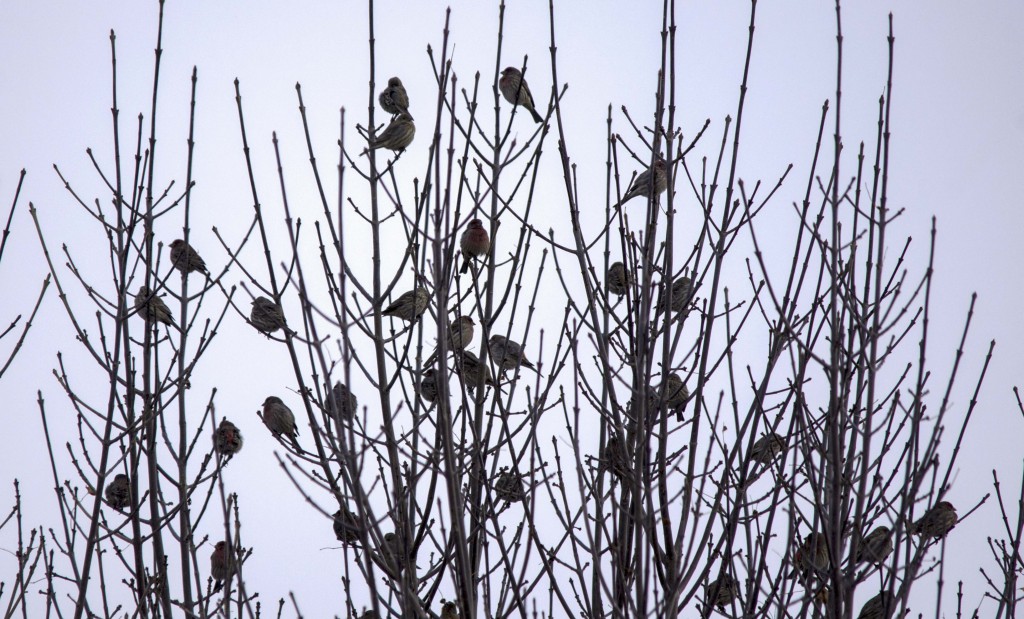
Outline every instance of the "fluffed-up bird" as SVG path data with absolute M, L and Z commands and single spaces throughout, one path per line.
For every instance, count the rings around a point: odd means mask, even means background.
M 469 222 L 467 227 L 463 232 L 460 239 L 460 246 L 463 259 L 463 264 L 459 272 L 463 274 L 469 270 L 471 262 L 478 258 L 485 259 L 490 247 L 490 238 L 480 219 L 474 219 Z
M 378 135 L 370 146 L 368 150 L 373 150 L 381 148 L 385 148 L 396 152 L 405 150 L 412 142 L 414 138 L 416 129 L 412 117 L 407 113 L 401 113 Z
M 503 466 L 494 482 L 493 487 L 496 497 L 500 500 L 506 501 L 510 503 L 523 501 L 526 496 L 522 476 L 511 470 Z
M 477 385 L 482 379 L 485 386 L 496 387 L 489 365 L 482 363 L 476 354 L 468 350 L 464 350 L 456 356 L 456 369 L 461 375 L 464 383 L 469 388 L 470 392 L 474 392 Z
M 423 371 L 418 388 L 418 392 L 421 397 L 428 402 L 432 403 L 438 398 L 438 375 L 434 368 L 429 368 Z
M 215 546 L 210 559 L 211 563 L 210 574 L 217 584 L 215 590 L 219 590 L 225 581 L 229 580 L 236 573 L 236 560 L 234 550 L 224 541 L 218 541 Z
M 408 114 L 409 100 L 406 89 L 399 77 L 391 77 L 388 81 L 387 85 L 379 94 L 378 100 L 381 107 L 387 112 L 393 115 Z
M 383 542 L 380 551 L 381 556 L 385 563 L 393 570 L 398 570 L 403 563 L 402 559 L 401 544 L 400 540 L 396 533 L 392 532 L 384 533 Z
M 193 248 L 182 239 L 176 239 L 170 245 L 170 256 L 173 267 L 186 274 L 194 272 L 199 272 L 208 275 L 208 271 L 204 260 Z
M 142 285 L 134 298 L 134 305 L 137 313 L 145 319 L 149 324 L 154 321 L 162 323 L 169 326 L 176 327 L 171 311 L 164 301 L 147 287 Z
M 286 328 L 286 323 L 284 313 L 280 305 L 265 297 L 260 296 L 252 301 L 252 307 L 250 315 L 250 321 L 257 330 L 268 335 L 280 329 Z
M 239 452 L 243 445 L 243 438 L 237 426 L 224 417 L 214 432 L 213 441 L 214 451 L 223 456 L 231 456 Z
M 617 296 L 624 296 L 630 284 L 630 278 L 623 262 L 614 262 L 608 269 L 606 276 L 606 287 L 609 292 Z
M 785 440 L 781 435 L 774 433 L 769 433 L 756 441 L 753 446 L 750 453 L 750 457 L 752 461 L 762 464 L 768 464 L 784 451 L 786 445 Z
M 891 605 L 893 599 L 891 595 L 888 591 L 883 591 L 866 602 L 858 615 L 858 619 L 882 619 L 889 616 L 889 611 L 892 610 Z
M 692 292 L 692 283 L 689 277 L 685 276 L 680 276 L 671 284 L 670 297 L 671 301 L 669 306 L 673 312 L 677 312 L 681 311 L 688 305 Z M 666 301 L 663 295 L 658 301 L 657 305 L 657 309 L 663 313 L 666 309 Z
M 359 541 L 361 532 L 363 528 L 359 520 L 355 514 L 344 506 L 333 515 L 333 529 L 336 536 L 337 540 L 347 544 L 352 544 Z
M 297 440 L 298 430 L 293 412 L 278 396 L 268 396 L 263 403 L 263 422 L 275 437 L 283 435 L 289 439 L 299 453 L 302 452 Z
M 648 198 L 659 195 L 667 189 L 667 165 L 665 161 L 659 158 L 654 162 L 653 166 L 638 174 L 631 184 L 626 193 L 618 203 L 617 206 L 621 206 L 630 200 L 638 196 Z
M 131 506 L 131 495 L 130 478 L 125 474 L 117 474 L 114 478 L 107 486 L 104 493 L 107 505 L 119 511 L 123 511 Z
M 334 418 L 342 420 L 352 420 L 358 411 L 358 401 L 356 395 L 345 385 L 337 381 L 328 397 L 328 411 Z
M 738 584 L 735 579 L 729 574 L 725 573 L 718 577 L 716 580 L 705 585 L 705 591 L 706 603 L 714 606 L 721 610 L 733 603 L 738 595 Z
M 668 375 L 661 389 L 661 396 L 665 398 L 666 406 L 670 409 L 675 409 L 684 406 L 689 398 L 689 391 L 681 378 L 674 372 Z
M 510 340 L 499 334 L 493 334 L 488 343 L 490 355 L 495 361 L 501 371 L 514 370 L 520 366 L 528 368 L 532 370 L 537 371 L 535 366 L 525 355 L 522 350 L 522 346 L 517 342 Z
M 457 604 L 453 601 L 447 601 L 443 603 L 440 615 L 440 619 L 457 619 L 459 616 Z
M 397 318 L 411 322 L 416 321 L 426 310 L 429 304 L 430 297 L 425 288 L 418 287 L 413 290 L 402 294 L 382 311 L 383 315 Z
M 927 511 L 922 518 L 913 524 L 912 532 L 926 539 L 941 539 L 957 525 L 958 519 L 956 510 L 952 504 L 946 501 L 942 501 Z
M 462 315 L 452 321 L 449 326 L 448 341 L 450 351 L 454 352 L 463 350 L 473 341 L 475 323 L 471 316 L 466 315 Z
M 856 560 L 858 563 L 863 562 L 868 562 L 874 565 L 880 565 L 893 550 L 893 545 L 890 528 L 886 526 L 878 526 L 867 535 L 863 537 L 858 548 Z
M 795 563 L 805 576 L 826 571 L 830 566 L 830 560 L 826 535 L 820 533 L 808 534 L 797 550 L 795 556 Z
M 500 92 L 509 103 L 521 106 L 531 114 L 535 122 L 540 124 L 544 118 L 536 112 L 534 99 L 527 83 L 519 69 L 512 67 L 507 67 L 501 73 L 498 84 Z

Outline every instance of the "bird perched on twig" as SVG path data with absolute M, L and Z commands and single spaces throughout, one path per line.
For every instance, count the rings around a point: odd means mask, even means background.
M 173 267 L 186 274 L 193 272 L 199 272 L 205 275 L 209 275 L 205 262 L 201 256 L 188 244 L 182 239 L 176 239 L 170 245 L 170 256 Z
M 523 501 L 526 497 L 522 476 L 511 470 L 503 466 L 493 484 L 495 495 L 499 500 L 503 500 L 510 503 Z
M 692 293 L 692 284 L 691 279 L 685 276 L 681 276 L 674 281 L 671 286 L 670 297 L 671 301 L 669 306 L 673 312 L 678 312 L 683 310 L 689 303 Z M 658 301 L 656 308 L 660 311 L 664 312 L 666 308 L 666 300 L 663 295 Z
M 775 433 L 771 433 L 762 437 L 755 442 L 750 453 L 750 457 L 752 461 L 762 464 L 767 464 L 774 460 L 786 447 L 785 439 L 780 435 Z
M 229 457 L 239 452 L 243 445 L 243 438 L 238 428 L 231 422 L 223 417 L 218 427 L 214 432 L 213 439 L 214 451 L 220 455 Z
M 369 147 L 368 152 L 380 148 L 385 148 L 396 152 L 403 151 L 411 144 L 415 135 L 415 125 L 411 116 L 407 113 L 403 112 L 398 115 L 375 139 Z
M 171 311 L 164 301 L 154 293 L 147 286 L 141 286 L 134 298 L 134 305 L 137 313 L 145 319 L 149 323 L 156 321 L 172 327 L 176 328 Z
M 869 562 L 874 565 L 880 565 L 893 550 L 890 528 L 886 526 L 878 526 L 862 539 L 858 551 L 856 559 L 857 563 L 864 562 Z
M 889 614 L 892 598 L 888 591 L 883 591 L 866 602 L 858 615 L 858 619 L 882 619 L 890 615 Z
M 823 572 L 830 567 L 830 559 L 826 535 L 819 533 L 812 533 L 807 535 L 803 542 L 796 551 L 795 562 L 805 577 L 812 574 Z
M 456 358 L 456 369 L 461 374 L 464 384 L 469 388 L 470 392 L 474 392 L 477 385 L 480 381 L 482 375 L 484 385 L 495 387 L 497 386 L 493 378 L 489 365 L 483 364 L 477 356 L 472 352 L 468 350 L 463 350 Z
M 119 511 L 123 511 L 131 506 L 131 495 L 130 478 L 125 474 L 117 474 L 111 482 L 107 486 L 104 493 L 107 505 Z
M 507 67 L 501 73 L 498 84 L 500 91 L 506 100 L 510 103 L 524 107 L 532 116 L 536 123 L 541 123 L 544 119 L 536 112 L 534 100 L 527 83 L 519 69 L 512 67 Z
M 942 539 L 948 532 L 954 528 L 958 521 L 956 510 L 952 504 L 946 501 L 942 501 L 927 511 L 922 518 L 913 524 L 911 532 L 925 538 Z
M 263 403 L 262 420 L 275 437 L 283 435 L 289 438 L 298 453 L 303 453 L 297 441 L 298 431 L 294 415 L 290 409 L 279 397 L 269 395 Z
M 260 296 L 252 301 L 252 307 L 250 315 L 250 321 L 257 330 L 268 335 L 280 329 L 286 328 L 286 323 L 283 311 L 280 305 L 262 296 Z
M 480 219 L 474 219 L 469 222 L 468 226 L 461 235 L 460 242 L 461 253 L 464 258 L 460 273 L 464 274 L 469 270 L 471 262 L 476 258 L 485 257 L 490 248 L 490 241 L 489 236 Z
M 736 598 L 738 594 L 738 584 L 735 579 L 729 574 L 725 573 L 720 576 L 714 581 L 706 584 L 705 589 L 706 603 L 714 606 L 721 610 L 730 605 Z
M 443 603 L 441 612 L 440 619 L 457 619 L 459 616 L 457 604 L 453 601 L 447 601 Z
M 475 323 L 470 316 L 463 315 L 453 319 L 449 325 L 446 335 L 448 344 L 448 350 L 453 353 L 457 353 L 465 348 L 473 340 Z M 424 366 L 429 366 L 433 364 L 438 352 L 437 348 L 434 350 L 423 363 Z
M 387 112 L 393 115 L 406 114 L 412 117 L 408 110 L 409 104 L 409 100 L 406 89 L 398 77 L 391 77 L 388 81 L 387 86 L 380 92 L 378 100 L 382 108 Z
M 425 311 L 429 304 L 429 295 L 425 288 L 418 287 L 413 290 L 402 294 L 382 311 L 382 315 L 395 317 L 409 322 L 413 322 L 419 318 Z
M 347 386 L 337 381 L 332 389 L 331 393 L 328 397 L 328 412 L 337 419 L 345 420 L 349 420 L 353 419 L 358 410 L 358 400 L 354 393 L 349 390 Z
M 502 372 L 509 370 L 513 370 L 521 366 L 537 371 L 535 365 L 530 361 L 526 357 L 522 350 L 522 346 L 517 342 L 510 340 L 499 334 L 493 334 L 489 340 L 489 353 Z
M 235 553 L 226 541 L 218 541 L 215 546 L 210 558 L 211 564 L 210 575 L 216 582 L 215 591 L 221 590 L 224 582 L 230 579 L 236 571 Z
M 421 397 L 428 402 L 433 402 L 437 399 L 438 393 L 438 378 L 437 373 L 434 368 L 429 368 L 423 371 L 418 388 L 418 392 Z
M 674 372 L 668 375 L 661 388 L 661 396 L 665 398 L 666 406 L 670 409 L 675 409 L 680 407 L 684 407 L 689 397 L 689 392 L 682 379 Z
M 344 506 L 333 515 L 333 529 L 337 539 L 342 542 L 347 544 L 351 544 L 359 541 L 362 527 L 359 520 L 355 514 L 345 506 Z
M 625 295 L 630 282 L 629 274 L 622 262 L 614 262 L 608 269 L 606 276 L 606 287 L 609 292 L 617 296 L 621 296 Z
M 652 167 L 638 174 L 623 197 L 615 206 L 620 206 L 637 196 L 648 198 L 657 196 L 667 189 L 667 163 L 659 157 L 654 163 Z

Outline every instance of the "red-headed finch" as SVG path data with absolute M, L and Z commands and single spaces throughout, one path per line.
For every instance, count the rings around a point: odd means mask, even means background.
M 148 287 L 142 285 L 134 298 L 134 305 L 137 313 L 145 319 L 149 323 L 156 321 L 166 325 L 176 327 L 173 320 L 173 316 L 170 309 L 162 299 L 154 294 Z
M 387 112 L 393 115 L 397 115 L 403 113 L 408 114 L 409 99 L 405 88 L 401 81 L 398 77 L 391 77 L 388 81 L 387 86 L 380 92 L 378 100 L 382 108 Z
M 230 421 L 224 418 L 214 432 L 213 439 L 214 451 L 219 454 L 225 456 L 230 456 L 239 452 L 243 445 L 243 438 L 238 428 Z
M 731 604 L 738 597 L 738 584 L 732 576 L 728 574 L 722 574 L 713 582 L 706 584 L 705 589 L 706 603 L 715 606 L 720 609 L 723 609 Z
M 422 286 L 402 294 L 382 311 L 382 315 L 390 316 L 411 322 L 415 321 L 424 313 L 428 306 L 430 298 L 428 292 Z
M 652 167 L 638 174 L 623 197 L 618 204 L 619 207 L 632 199 L 639 196 L 647 198 L 658 195 L 667 189 L 667 165 L 665 161 L 660 158 L 654 162 Z
M 219 541 L 216 544 L 210 558 L 211 562 L 210 574 L 217 583 L 215 590 L 219 590 L 223 586 L 223 582 L 230 579 L 234 575 L 236 568 L 235 554 L 232 548 L 224 541 Z
M 891 536 L 890 528 L 886 526 L 878 526 L 861 540 L 856 559 L 858 563 L 868 561 L 874 565 L 880 565 L 893 550 L 893 544 Z
M 535 122 L 540 123 L 543 121 L 543 117 L 537 113 L 532 95 L 527 83 L 519 69 L 512 67 L 507 67 L 501 72 L 501 76 L 498 83 L 500 91 L 506 100 L 514 105 L 519 105 L 523 107 L 531 114 Z
M 912 525 L 912 532 L 925 538 L 942 539 L 948 532 L 954 528 L 958 521 L 956 510 L 952 504 L 946 501 L 942 501 L 927 511 L 922 518 Z
M 606 276 L 606 287 L 609 292 L 617 296 L 621 296 L 625 295 L 630 282 L 629 274 L 622 262 L 614 262 L 608 269 Z
M 181 239 L 176 239 L 170 245 L 170 257 L 173 266 L 184 273 L 199 272 L 208 275 L 208 271 L 204 260 L 191 246 Z
M 302 452 L 297 440 L 298 431 L 294 415 L 288 406 L 279 398 L 275 396 L 268 396 L 263 404 L 263 422 L 276 438 L 282 435 L 290 439 L 297 451 Z
M 374 150 L 380 148 L 385 148 L 396 152 L 405 150 L 411 143 L 415 135 L 415 126 L 412 117 L 407 113 L 401 113 L 377 136 L 373 143 L 369 146 L 369 150 Z
M 252 307 L 250 317 L 250 321 L 257 330 L 265 334 L 269 334 L 286 327 L 286 323 L 283 311 L 280 305 L 265 297 L 260 296 L 252 301 Z
M 489 353 L 499 367 L 501 371 L 513 370 L 521 366 L 537 371 L 535 365 L 527 359 L 522 350 L 522 346 L 518 343 L 508 339 L 503 336 L 498 334 L 493 334 L 488 342 L 489 348 Z
M 490 241 L 489 236 L 480 219 L 474 219 L 469 222 L 468 226 L 463 232 L 461 236 L 460 243 L 461 252 L 464 259 L 460 272 L 464 274 L 469 270 L 471 262 L 477 258 L 485 258 L 490 248 Z
M 117 474 L 114 478 L 107 486 L 105 490 L 105 495 L 106 503 L 111 507 L 119 511 L 123 511 L 131 506 L 131 495 L 130 480 L 128 476 L 124 474 Z

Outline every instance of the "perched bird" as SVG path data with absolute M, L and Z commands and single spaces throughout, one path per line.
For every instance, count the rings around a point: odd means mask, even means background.
M 406 90 L 401 81 L 398 77 L 391 77 L 388 81 L 387 86 L 380 92 L 378 100 L 382 108 L 387 112 L 393 115 L 408 114 L 409 99 Z
M 606 287 L 609 292 L 617 296 L 624 296 L 631 282 L 629 275 L 622 262 L 614 262 L 608 269 L 606 276 Z
M 412 117 L 407 113 L 400 113 L 375 139 L 368 150 L 374 150 L 380 148 L 385 148 L 396 152 L 405 150 L 412 142 L 415 135 L 415 126 Z
M 942 501 L 927 511 L 922 518 L 913 524 L 911 532 L 925 538 L 942 539 L 948 532 L 954 528 L 958 521 L 956 510 L 952 504 L 946 501 Z
M 213 439 L 214 451 L 220 455 L 229 457 L 239 452 L 243 445 L 243 438 L 238 428 L 230 421 L 224 418 L 214 432 Z
M 337 539 L 342 542 L 347 544 L 351 544 L 359 541 L 362 528 L 356 515 L 344 506 L 333 515 L 333 529 Z
M 107 486 L 105 490 L 105 495 L 106 503 L 111 507 L 119 511 L 123 511 L 131 506 L 131 495 L 130 480 L 128 476 L 124 474 L 117 474 L 111 482 Z
M 780 435 L 775 433 L 771 433 L 762 437 L 755 442 L 751 450 L 750 455 L 752 461 L 762 464 L 768 464 L 784 451 L 786 446 L 785 439 Z
M 726 573 L 721 575 L 713 582 L 706 584 L 705 589 L 707 604 L 715 606 L 721 610 L 730 605 L 737 598 L 738 592 L 738 583 L 732 576 Z
M 621 206 L 630 200 L 636 197 L 641 196 L 646 198 L 655 197 L 663 192 L 667 189 L 667 165 L 665 161 L 659 158 L 654 163 L 652 167 L 638 174 L 631 184 L 626 193 L 618 203 L 617 206 Z
M 459 616 L 457 604 L 453 601 L 447 601 L 443 603 L 441 612 L 440 619 L 457 619 Z
M 795 556 L 795 562 L 799 568 L 806 574 L 810 574 L 827 570 L 830 566 L 830 561 L 826 536 L 821 533 L 812 533 L 807 536 L 797 550 Z
M 176 327 L 173 320 L 173 316 L 170 309 L 162 299 L 154 294 L 147 286 L 141 286 L 134 299 L 134 305 L 137 313 L 142 316 L 149 323 L 156 321 L 166 325 Z
M 856 559 L 857 563 L 864 562 L 869 562 L 874 565 L 880 565 L 893 550 L 890 528 L 886 526 L 878 526 L 862 539 L 858 551 Z
M 626 447 L 619 439 L 617 435 L 613 434 L 607 441 L 602 451 L 602 455 L 599 470 L 609 470 L 620 480 L 627 480 L 631 475 L 630 459 Z
M 543 121 L 543 117 L 538 114 L 535 108 L 534 100 L 527 83 L 519 69 L 512 67 L 507 67 L 501 72 L 501 76 L 498 83 L 499 89 L 506 100 L 514 105 L 519 105 L 530 112 L 535 122 L 540 123 Z
M 438 395 L 438 378 L 434 368 L 427 368 L 422 374 L 418 388 L 418 392 L 421 397 L 428 402 L 434 402 Z
M 181 239 L 176 239 L 170 245 L 170 256 L 172 265 L 180 271 L 186 274 L 197 271 L 207 275 L 209 274 L 204 260 L 191 246 Z
M 332 389 L 331 393 L 328 397 L 328 410 L 331 415 L 337 419 L 349 420 L 353 419 L 358 410 L 358 401 L 356 396 L 343 384 L 337 381 Z
M 476 386 L 480 381 L 482 376 L 484 386 L 497 386 L 493 378 L 489 365 L 483 364 L 477 356 L 472 352 L 468 350 L 464 350 L 457 358 L 456 367 L 461 375 L 464 382 L 471 392 L 475 391 Z
M 382 557 L 386 564 L 394 570 L 398 569 L 402 562 L 401 543 L 396 533 L 392 532 L 384 533 L 383 542 L 380 551 Z
M 498 334 L 493 334 L 489 341 L 489 352 L 491 356 L 499 366 L 500 371 L 513 370 L 521 366 L 537 371 L 535 365 L 526 358 L 519 343 L 509 340 L 503 336 Z
M 410 322 L 415 322 L 426 310 L 429 304 L 430 297 L 425 288 L 418 287 L 413 290 L 402 294 L 382 311 L 382 315 L 395 317 Z
M 263 404 L 263 422 L 275 437 L 283 435 L 289 438 L 297 451 L 302 452 L 297 440 L 298 431 L 294 415 L 289 407 L 285 405 L 281 399 L 275 396 L 268 396 Z
M 474 219 L 469 222 L 468 226 L 461 235 L 460 244 L 461 252 L 464 259 L 460 272 L 463 274 L 469 270 L 471 261 L 479 257 L 485 257 L 490 248 L 490 241 L 489 236 L 480 219 Z
M 283 311 L 280 305 L 262 296 L 260 296 L 252 301 L 252 308 L 250 316 L 250 321 L 257 330 L 268 335 L 280 329 L 286 328 L 286 323 Z
M 522 478 L 520 475 L 503 466 L 495 480 L 493 487 L 496 496 L 499 500 L 503 500 L 510 503 L 523 501 L 526 496 Z
M 361 615 L 360 615 L 359 619 L 379 619 L 379 615 L 376 611 L 372 609 L 368 609 Z
M 211 556 L 211 565 L 210 574 L 217 583 L 216 590 L 218 590 L 222 587 L 224 582 L 230 579 L 236 571 L 235 553 L 226 541 L 218 541 L 215 546 Z
M 681 276 L 672 283 L 670 292 L 671 300 L 670 308 L 674 312 L 678 312 L 683 310 L 689 303 L 692 292 L 692 284 L 690 279 L 685 276 Z M 663 296 L 657 303 L 657 310 L 664 312 L 666 308 L 666 301 Z
M 858 615 L 858 619 L 882 619 L 888 616 L 891 609 L 892 595 L 887 591 L 883 591 L 866 602 Z
M 473 340 L 475 323 L 471 316 L 463 315 L 450 322 L 448 336 L 449 349 L 454 352 L 464 350 Z
M 685 405 L 689 397 L 689 392 L 682 380 L 675 372 L 669 374 L 661 389 L 661 396 L 665 398 L 666 406 L 671 409 L 674 409 Z

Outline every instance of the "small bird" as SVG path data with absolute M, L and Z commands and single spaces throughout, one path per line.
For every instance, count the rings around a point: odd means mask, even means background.
M 119 511 L 123 511 L 131 506 L 131 497 L 130 478 L 125 474 L 117 474 L 111 482 L 107 486 L 105 490 L 105 495 L 106 503 L 111 507 Z
M 886 526 L 878 526 L 862 539 L 858 551 L 856 559 L 857 563 L 864 562 L 869 562 L 874 565 L 880 565 L 893 550 L 890 528 Z
M 453 601 L 447 601 L 443 603 L 441 612 L 440 619 L 457 619 L 459 616 L 457 604 Z
M 392 532 L 384 533 L 383 542 L 380 551 L 385 563 L 394 570 L 398 569 L 402 562 L 401 543 L 396 533 Z
M 229 457 L 239 452 L 243 445 L 243 438 L 238 428 L 230 421 L 224 418 L 214 432 L 213 439 L 214 451 L 220 455 Z
M 721 575 L 713 582 L 706 584 L 705 589 L 705 593 L 707 604 L 716 606 L 718 609 L 722 610 L 736 599 L 738 594 L 738 584 L 732 576 L 726 573 Z
M 795 555 L 795 561 L 797 565 L 806 575 L 827 570 L 830 566 L 830 559 L 828 551 L 827 539 L 825 535 L 821 533 L 813 533 L 808 535 L 798 549 Z
M 617 296 L 622 296 L 626 294 L 627 289 L 631 283 L 629 275 L 622 262 L 614 262 L 608 269 L 606 276 L 606 287 L 609 292 Z
M 376 138 L 370 146 L 368 150 L 374 150 L 380 148 L 385 148 L 396 152 L 405 150 L 412 142 L 415 135 L 415 125 L 411 116 L 407 113 L 400 113 Z
M 689 392 L 686 386 L 678 375 L 673 372 L 668 375 L 666 380 L 661 389 L 661 396 L 665 398 L 666 406 L 671 409 L 674 409 L 685 405 L 689 397 Z
M 468 350 L 464 350 L 457 358 L 456 367 L 462 376 L 464 382 L 471 392 L 474 392 L 477 385 L 483 376 L 483 381 L 485 386 L 489 386 L 496 387 L 489 365 L 483 364 L 477 356 L 472 352 Z
M 464 350 L 473 340 L 475 323 L 471 316 L 463 315 L 452 321 L 449 326 L 448 341 L 450 350 L 453 352 Z
M 382 311 L 382 315 L 395 317 L 410 322 L 414 322 L 424 313 L 428 306 L 430 298 L 428 293 L 425 288 L 419 287 L 415 289 L 402 294 Z
M 499 366 L 501 371 L 513 370 L 521 366 L 537 371 L 535 365 L 527 359 L 522 350 L 521 345 L 498 334 L 493 334 L 489 341 L 489 351 L 491 356 Z
M 755 442 L 750 453 L 750 457 L 752 461 L 762 464 L 768 464 L 784 451 L 786 446 L 785 439 L 780 435 L 775 433 L 771 433 L 762 437 Z
M 631 184 L 625 195 L 621 199 L 616 206 L 620 206 L 632 199 L 639 196 L 648 198 L 652 197 L 652 188 L 654 197 L 664 192 L 667 188 L 667 165 L 665 161 L 659 158 L 654 163 L 652 167 L 638 174 Z M 653 187 L 652 184 L 652 169 L 653 171 Z
M 298 431 L 294 415 L 289 407 L 285 405 L 281 399 L 275 396 L 268 396 L 263 404 L 263 422 L 276 438 L 281 435 L 288 437 L 298 452 L 302 452 L 297 440 Z
M 438 378 L 434 368 L 428 368 L 422 373 L 420 382 L 418 388 L 418 392 L 421 397 L 428 402 L 433 402 L 437 399 L 438 393 Z
M 387 112 L 393 115 L 408 114 L 409 99 L 406 90 L 401 81 L 398 77 L 391 77 L 388 81 L 386 88 L 380 92 L 378 100 L 382 108 Z
M 176 239 L 170 245 L 170 256 L 172 264 L 174 267 L 186 274 L 197 271 L 206 275 L 209 274 L 204 260 L 191 246 L 181 239 Z
M 510 503 L 517 502 L 522 502 L 526 497 L 522 477 L 518 474 L 503 466 L 495 480 L 493 487 L 496 497 L 500 500 L 506 501 Z
M 619 439 L 617 435 L 613 434 L 607 441 L 602 451 L 602 455 L 599 468 L 601 470 L 610 470 L 621 482 L 631 477 L 631 470 L 630 459 L 626 447 Z
M 957 512 L 953 505 L 946 501 L 942 501 L 927 511 L 922 518 L 913 524 L 911 532 L 925 538 L 940 539 L 946 536 L 948 532 L 954 528 L 958 521 Z
M 134 305 L 137 313 L 142 316 L 149 323 L 156 321 L 176 328 L 171 311 L 164 301 L 153 293 L 147 286 L 141 286 L 134 299 Z
M 333 515 L 333 529 L 337 539 L 342 542 L 347 544 L 351 544 L 359 541 L 362 528 L 358 519 L 355 514 L 346 507 L 343 507 Z
M 534 100 L 527 83 L 519 69 L 512 67 L 507 67 L 501 72 L 501 76 L 498 83 L 499 89 L 506 100 L 514 105 L 520 105 L 530 113 L 536 123 L 542 123 L 543 117 L 539 115 L 535 109 Z
M 257 330 L 268 335 L 280 329 L 286 328 L 286 323 L 283 311 L 280 305 L 262 296 L 260 296 L 252 301 L 252 308 L 250 316 L 250 321 Z
M 220 589 L 225 581 L 229 580 L 233 576 L 236 571 L 235 554 L 226 541 L 218 541 L 215 546 L 211 556 L 211 565 L 210 574 L 216 582 L 215 591 Z
M 671 302 L 670 307 L 673 312 L 678 312 L 683 310 L 689 303 L 692 292 L 692 284 L 690 279 L 685 276 L 681 276 L 674 281 L 671 286 Z M 663 296 L 657 303 L 657 310 L 664 312 L 666 307 L 666 301 Z
M 866 602 L 858 615 L 858 619 L 881 619 L 890 615 L 889 614 L 892 598 L 891 594 L 887 591 L 883 591 Z
M 328 397 L 328 410 L 331 415 L 337 419 L 349 420 L 353 419 L 358 410 L 358 401 L 356 395 L 349 390 L 347 386 L 337 381 L 332 389 L 331 393 Z
M 469 222 L 468 226 L 461 235 L 460 242 L 461 253 L 464 258 L 463 264 L 460 270 L 461 275 L 465 273 L 469 270 L 471 262 L 475 259 L 481 257 L 485 258 L 490 248 L 490 238 L 480 219 L 474 219 Z

